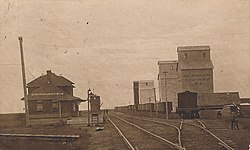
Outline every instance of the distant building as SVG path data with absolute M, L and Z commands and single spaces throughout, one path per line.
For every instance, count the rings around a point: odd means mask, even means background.
M 166 98 L 168 101 L 168 103 L 172 103 L 172 106 L 174 106 L 174 108 L 178 105 L 177 100 L 177 93 L 179 92 L 180 86 L 180 79 L 178 69 L 178 62 L 176 61 L 160 61 L 158 62 L 159 68 L 158 80 L 159 88 L 159 98 L 161 102 L 166 102 Z
M 73 96 L 73 93 L 74 83 L 67 79 L 62 76 L 58 76 L 55 74 L 50 71 L 52 70 L 47 70 L 47 74 L 39 77 L 32 81 L 27 84 L 28 92 L 28 107 L 29 111 L 30 123 L 39 123 L 39 120 L 42 121 L 42 119 L 54 119 L 54 121 L 57 121 L 61 119 L 65 119 L 76 116 L 79 116 L 79 108 L 80 102 L 84 101 L 83 100 L 77 97 Z
M 197 105 L 201 107 L 202 108 L 223 108 L 224 105 L 229 105 L 234 103 L 238 105 L 240 104 L 240 101 L 239 92 L 223 92 L 219 93 L 198 93 L 197 96 Z
M 190 91 L 200 93 L 213 93 L 213 65 L 210 56 L 210 46 L 186 46 L 182 47 L 178 47 L 177 49 L 178 55 L 178 62 L 179 70 L 181 81 L 181 91 Z
M 134 103 L 135 105 L 147 103 L 154 103 L 155 101 L 155 92 L 154 81 L 152 80 L 145 80 L 141 81 L 135 81 L 133 82 L 134 96 Z
M 170 61 L 158 61 L 159 71 L 158 77 L 159 89 L 159 96 L 161 101 L 165 101 L 172 102 L 174 112 L 177 106 L 177 93 L 187 91 L 195 92 L 200 93 L 213 93 L 213 65 L 210 56 L 210 46 L 182 46 L 177 48 L 178 60 Z
M 242 113 L 244 117 L 250 117 L 250 98 L 240 98 L 241 105 L 240 103 L 241 113 Z
M 240 98 L 241 103 L 250 103 L 250 98 Z

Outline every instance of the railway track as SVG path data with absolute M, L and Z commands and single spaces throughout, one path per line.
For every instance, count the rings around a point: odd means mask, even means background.
M 177 144 L 172 141 L 161 136 L 148 130 L 147 128 L 139 126 L 138 123 L 138 119 L 136 124 L 131 121 L 132 120 L 127 118 L 125 119 L 120 117 L 116 115 L 110 115 L 106 117 L 109 119 L 109 120 L 117 130 L 118 132 L 121 136 L 128 147 L 128 148 L 133 150 L 142 149 L 165 149 L 163 150 L 170 149 L 177 149 L 181 150 L 183 149 L 177 142 Z
M 194 149 L 194 147 L 198 149 L 218 150 L 225 149 L 231 150 L 234 149 L 229 146 L 222 140 L 216 136 L 211 133 L 210 131 L 205 128 L 204 124 L 200 124 L 202 123 L 197 121 L 199 120 L 184 120 L 182 124 L 183 124 L 182 129 L 181 127 L 182 137 L 182 141 L 185 146 L 186 149 Z
M 215 123 L 215 120 L 202 120 L 202 123 L 203 121 L 206 127 L 206 129 L 207 129 L 216 135 L 217 135 L 222 138 L 223 138 L 223 140 L 236 150 L 240 150 L 239 145 L 238 145 L 232 140 L 232 136 L 231 129 L 230 130 L 228 124 L 227 124 L 224 122 L 223 121 L 218 123 Z
M 229 150 L 233 150 L 234 148 L 230 146 L 225 142 L 206 128 L 206 126 L 199 120 L 188 120 L 174 121 L 168 120 L 166 123 L 166 120 L 162 121 L 164 120 L 159 121 L 158 119 L 152 119 L 137 117 L 131 117 L 134 119 L 139 120 L 147 121 L 152 123 L 156 123 L 160 125 L 171 126 L 177 130 L 178 134 L 178 142 L 180 147 L 184 147 L 186 149 L 206 149 L 211 150 L 209 149 L 218 150 L 225 149 Z M 122 115 L 126 117 L 130 117 L 132 116 L 124 115 Z

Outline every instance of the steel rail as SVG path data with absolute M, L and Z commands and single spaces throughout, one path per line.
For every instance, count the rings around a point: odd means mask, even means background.
M 203 124 L 199 119 L 195 119 L 200 121 L 196 121 L 202 125 L 200 125 L 189 123 L 183 122 L 183 124 L 185 124 L 198 127 L 207 132 L 215 138 L 221 143 L 218 143 L 228 150 L 233 150 L 235 149 L 231 147 L 222 140 L 217 136 L 207 129 L 205 125 L 204 126 L 204 122 Z M 178 121 L 169 121 L 168 119 L 168 122 L 173 122 L 178 123 Z
M 233 150 L 235 149 L 231 147 L 222 140 L 217 136 L 210 131 L 205 127 L 202 126 L 205 126 L 203 123 L 200 125 L 189 123 L 183 122 L 183 124 L 185 124 L 198 127 L 207 132 L 215 138 L 221 143 L 218 143 L 228 150 Z M 180 121 L 172 121 L 168 120 L 168 122 L 180 123 L 178 122 Z
M 126 119 L 123 119 L 113 114 L 110 114 L 113 116 L 121 120 L 126 123 L 139 129 L 152 136 L 159 140 L 161 140 L 163 142 L 168 144 L 172 147 L 176 148 L 180 150 L 184 150 L 185 149 L 180 146 L 168 140 L 153 133 L 137 125 L 125 120 Z
M 226 148 L 228 150 L 233 150 L 235 149 L 231 147 L 222 140 L 217 136 L 206 128 L 205 124 L 200 120 L 198 119 L 196 119 L 198 123 L 200 123 L 202 126 L 203 127 L 199 126 L 199 127 L 206 131 L 211 135 L 217 139 L 220 143 L 219 144 Z
M 205 125 L 198 119 L 196 119 L 201 125 L 202 126 L 195 124 L 187 123 L 186 124 L 182 118 L 180 128 L 181 129 L 183 128 L 183 124 L 185 124 L 198 127 L 207 132 L 215 138 L 221 143 L 218 143 L 228 150 L 233 150 L 235 149 L 231 147 L 222 140 L 217 136 L 207 129 Z M 181 122 L 177 121 L 168 120 L 168 122 L 180 123 Z M 134 117 L 132 118 L 136 118 L 138 117 Z M 162 123 L 164 123 L 163 121 Z
M 203 127 L 206 128 L 205 124 L 200 120 L 198 119 L 195 120 Z
M 164 122 L 153 120 L 148 119 L 144 119 L 136 117 L 132 117 L 138 119 L 139 120 L 148 121 L 160 124 L 163 124 L 171 127 L 176 129 L 178 133 L 178 142 L 180 147 L 182 147 L 181 137 L 181 133 L 180 128 L 177 127 L 177 126 Z
M 183 127 L 183 119 L 181 119 L 180 127 L 180 131 Z
M 125 143 L 128 147 L 128 148 L 132 150 L 136 150 L 125 136 L 121 131 L 115 124 L 108 116 L 107 114 L 106 116 L 113 126 L 115 127 L 119 134 L 122 138 Z
M 181 127 L 179 129 L 177 126 L 164 122 L 153 120 L 148 119 L 144 119 L 136 117 L 132 117 L 139 120 L 148 121 L 160 124 L 163 124 L 171 127 L 176 129 L 178 133 L 178 140 L 179 146 L 183 148 L 183 146 L 181 140 L 181 129 L 180 131 Z M 182 127 L 182 122 L 181 125 Z
M 221 143 L 218 143 L 228 150 L 233 150 L 235 149 L 231 147 L 222 140 L 217 136 L 207 129 L 204 123 L 203 123 L 198 119 L 196 119 L 199 124 L 201 124 L 201 126 L 199 125 L 189 123 L 185 123 L 183 120 L 183 119 L 181 120 L 180 131 L 183 127 L 183 124 L 186 124 L 198 127 L 207 132 L 215 138 Z M 169 121 L 167 122 L 173 122 L 178 123 L 180 122 L 174 121 L 167 120 Z M 163 122 L 158 122 L 161 123 L 166 124 Z

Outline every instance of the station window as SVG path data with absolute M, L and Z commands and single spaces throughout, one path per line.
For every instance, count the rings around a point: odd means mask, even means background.
M 148 83 L 146 81 L 146 86 L 148 86 Z
M 187 58 L 187 53 L 184 53 L 184 58 Z
M 40 100 L 37 101 L 37 107 L 36 105 L 37 109 L 37 112 L 43 112 L 43 102 Z
M 206 57 L 206 53 L 203 53 L 203 58 L 205 58 Z
M 59 110 L 59 102 L 58 101 L 54 101 L 53 99 L 52 104 L 53 112 L 58 112 Z

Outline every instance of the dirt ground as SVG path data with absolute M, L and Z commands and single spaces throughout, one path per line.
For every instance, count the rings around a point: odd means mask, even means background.
M 236 142 L 234 143 L 237 143 L 240 149 L 245 150 L 246 148 L 246 150 L 250 149 L 250 118 L 243 118 L 239 119 L 239 126 L 240 130 L 232 130 L 231 135 L 232 140 Z
M 104 130 L 100 131 L 96 131 L 96 127 L 94 126 L 89 127 L 84 124 L 60 126 L 43 126 L 25 127 L 24 122 L 24 114 L 16 114 L 4 115 L 0 114 L 0 133 L 18 133 L 41 134 L 69 135 L 80 135 L 80 138 L 73 140 L 68 140 L 62 139 L 58 140 L 46 139 L 32 139 L 28 138 L 6 137 L 0 136 L 0 150 L 28 150 L 32 149 L 41 150 L 78 150 L 122 150 L 127 148 L 115 129 L 113 127 L 111 123 L 105 119 L 103 126 L 104 126 Z M 243 118 L 239 120 L 240 126 L 240 130 L 230 130 L 228 125 L 229 135 L 230 139 L 236 144 L 238 145 L 239 149 L 247 150 L 250 143 L 250 131 L 249 133 L 250 125 L 250 118 Z M 215 125 L 218 124 L 218 120 L 211 119 L 210 122 Z M 81 116 L 86 118 L 86 115 Z
M 90 130 L 88 130 L 88 134 L 89 132 L 90 134 L 88 141 L 88 149 L 91 150 L 126 150 L 128 149 L 126 145 L 125 145 L 123 141 L 116 130 L 110 122 L 106 120 L 104 124 L 104 130 L 100 131 L 95 131 L 95 128 L 93 128 Z
M 80 138 L 73 140 L 68 140 L 62 139 L 58 140 L 54 139 L 37 139 L 12 137 L 8 137 L 0 136 L 0 150 L 28 150 L 32 149 L 41 150 L 89 150 L 115 150 L 119 149 L 120 150 L 127 149 L 127 147 L 119 136 L 117 132 L 110 123 L 109 121 L 105 121 L 105 123 L 101 125 L 104 126 L 104 130 L 100 131 L 96 131 L 97 127 L 93 126 L 88 127 L 86 124 L 71 125 L 61 126 L 62 127 L 56 126 L 41 126 L 25 127 L 24 122 L 24 115 L 20 114 L 14 114 L 10 115 L 0 115 L 0 133 L 11 133 L 34 134 L 38 134 L 71 135 L 80 135 Z
M 29 127 L 25 127 L 24 120 L 24 115 L 22 114 L 8 114 L 2 115 L 1 113 L 0 118 L 1 119 L 0 126 L 0 133 L 25 134 L 44 134 L 49 135 L 47 134 L 54 135 L 80 135 L 80 138 L 76 140 L 56 139 L 37 139 L 25 137 L 10 137 L 0 136 L 0 149 L 3 150 L 27 150 L 31 149 L 42 150 L 46 149 L 49 150 L 53 150 L 66 149 L 64 150 L 73 149 L 87 149 L 87 145 L 88 137 L 87 130 L 83 128 L 80 126 L 41 126 Z

